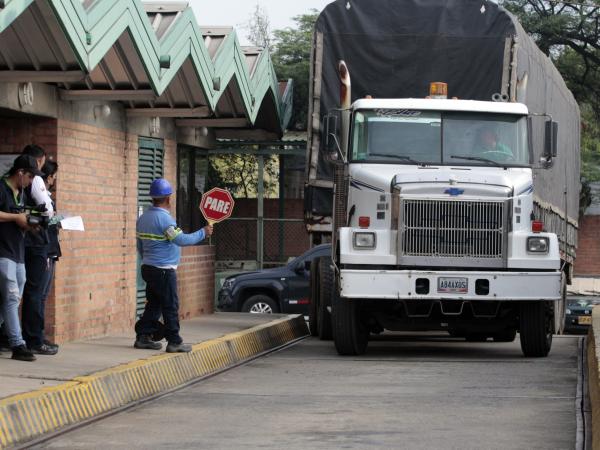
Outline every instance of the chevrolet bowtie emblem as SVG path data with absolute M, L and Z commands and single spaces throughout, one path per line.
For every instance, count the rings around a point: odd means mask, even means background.
M 456 196 L 460 195 L 464 193 L 464 191 L 463 189 L 455 188 L 448 188 L 443 192 L 451 196 Z

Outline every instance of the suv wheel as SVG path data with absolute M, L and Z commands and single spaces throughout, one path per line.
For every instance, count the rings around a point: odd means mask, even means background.
M 244 303 L 241 310 L 242 312 L 246 312 L 259 314 L 271 314 L 279 312 L 277 305 L 273 299 L 265 295 L 260 294 L 258 295 L 254 295 L 248 298 Z

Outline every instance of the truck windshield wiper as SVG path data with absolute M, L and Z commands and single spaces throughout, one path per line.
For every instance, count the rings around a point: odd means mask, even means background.
M 456 155 L 451 155 L 450 157 L 454 159 L 460 159 L 476 161 L 487 162 L 500 167 L 504 166 L 504 165 L 492 160 L 486 158 Z
M 399 159 L 411 162 L 412 163 L 420 165 L 424 165 L 424 163 L 415 160 L 409 157 L 401 155 L 390 154 L 374 153 L 369 153 L 369 156 L 392 157 L 391 158 Z

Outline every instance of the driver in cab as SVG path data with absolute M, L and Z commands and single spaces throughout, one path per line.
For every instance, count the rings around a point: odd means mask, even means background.
M 514 160 L 514 155 L 511 149 L 507 146 L 499 142 L 497 132 L 489 127 L 480 129 L 477 135 L 476 143 L 473 152 L 475 157 L 476 156 L 499 162 Z

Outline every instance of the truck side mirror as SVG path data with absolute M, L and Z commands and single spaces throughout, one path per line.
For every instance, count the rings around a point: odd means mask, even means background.
M 550 120 L 545 122 L 545 129 L 544 152 L 544 157 L 548 159 L 552 158 L 557 156 L 557 143 L 558 123 Z
M 328 153 L 337 153 L 337 144 L 336 140 L 337 136 L 337 125 L 338 117 L 332 114 L 328 114 L 324 117 L 323 121 L 325 140 L 325 147 Z

